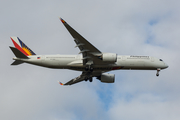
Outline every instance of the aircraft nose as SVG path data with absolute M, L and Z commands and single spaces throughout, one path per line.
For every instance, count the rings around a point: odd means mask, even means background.
M 165 62 L 164 64 L 164 68 L 168 68 L 169 67 Z

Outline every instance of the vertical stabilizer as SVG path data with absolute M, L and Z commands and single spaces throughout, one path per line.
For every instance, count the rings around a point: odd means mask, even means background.
M 31 49 L 27 46 L 17 37 L 10 37 L 15 47 L 21 52 L 25 55 L 27 56 L 36 55 Z

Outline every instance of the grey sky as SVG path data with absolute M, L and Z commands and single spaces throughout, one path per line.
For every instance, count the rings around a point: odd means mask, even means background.
M 80 120 L 84 119 L 89 120 L 110 119 L 117 120 L 121 119 L 126 120 L 170 120 L 168 119 L 177 120 L 180 118 L 179 110 L 180 108 L 180 87 L 179 74 L 180 54 L 180 34 L 180 9 L 179 7 L 180 1 L 176 0 L 125 0 L 97 1 L 93 0 L 89 1 L 79 0 L 52 0 L 41 1 L 24 0 L 7 0 L 5 1 L 1 0 L 0 9 L 0 39 L 1 37 L 0 52 L 1 59 L 0 66 L 0 119 L 5 120 L 13 119 L 24 120 L 56 120 L 60 119 L 67 120 Z M 100 50 L 104 52 L 114 52 L 123 55 L 148 55 L 162 58 L 169 66 L 169 68 L 160 72 L 160 77 L 155 77 L 156 71 L 114 71 L 110 73 L 116 74 L 116 79 L 114 84 L 105 84 L 95 79 L 92 83 L 84 82 L 70 86 L 64 87 L 59 85 L 57 81 L 65 82 L 79 75 L 80 72 L 65 70 L 57 70 L 44 68 L 26 64 L 15 66 L 9 66 L 13 61 L 12 59 L 14 56 L 8 46 L 13 46 L 9 36 L 17 36 L 37 54 L 76 54 L 80 52 L 75 46 L 73 39 L 57 17 L 61 17 L 65 20 L 76 30 Z

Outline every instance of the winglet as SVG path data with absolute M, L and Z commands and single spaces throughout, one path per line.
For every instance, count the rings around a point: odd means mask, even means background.
M 59 17 L 59 18 L 63 24 L 66 23 L 63 19 Z
M 58 82 L 60 85 L 64 85 L 64 84 L 58 81 Z

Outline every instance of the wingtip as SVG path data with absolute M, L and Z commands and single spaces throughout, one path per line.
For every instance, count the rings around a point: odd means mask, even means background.
M 60 85 L 64 85 L 64 84 L 58 81 L 58 82 Z
M 66 23 L 60 16 L 59 18 L 62 23 Z

